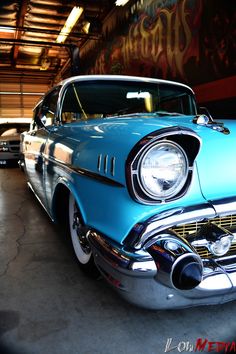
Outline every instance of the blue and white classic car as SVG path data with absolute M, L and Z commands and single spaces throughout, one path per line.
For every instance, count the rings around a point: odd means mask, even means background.
M 197 113 L 194 94 L 188 86 L 174 82 L 140 77 L 95 75 L 73 77 L 65 80 L 48 92 L 36 107 L 30 131 L 24 135 L 22 143 L 23 157 L 28 183 L 54 222 L 67 224 L 78 261 L 82 269 L 91 275 L 96 275 L 98 270 L 102 275 L 125 299 L 137 305 L 152 309 L 164 309 L 222 303 L 236 299 L 236 165 L 235 161 L 236 125 L 234 121 L 216 122 L 209 116 Z

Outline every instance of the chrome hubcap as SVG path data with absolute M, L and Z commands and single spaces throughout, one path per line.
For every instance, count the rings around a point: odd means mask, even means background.
M 87 234 L 88 230 L 81 224 L 80 217 L 78 211 L 76 211 L 74 212 L 73 223 L 73 229 L 76 231 L 79 243 L 80 243 L 81 248 L 85 254 L 87 254 L 91 253 L 91 249 L 87 239 Z

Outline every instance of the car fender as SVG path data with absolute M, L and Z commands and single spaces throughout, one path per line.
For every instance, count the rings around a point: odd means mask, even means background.
M 79 209 L 84 222 L 86 222 L 86 217 L 82 204 L 75 186 L 72 181 L 68 178 L 64 176 L 60 176 L 57 180 L 52 197 L 51 202 L 49 202 L 49 206 L 51 211 L 52 218 L 55 223 L 59 223 L 58 212 L 58 211 L 61 207 L 63 210 L 67 210 L 68 205 L 60 205 L 59 207 L 58 203 L 63 201 L 65 198 L 69 198 L 69 194 L 71 193 L 76 201 L 77 205 Z

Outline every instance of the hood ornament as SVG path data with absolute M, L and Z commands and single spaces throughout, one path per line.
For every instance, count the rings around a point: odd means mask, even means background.
M 206 108 L 201 107 L 202 111 L 203 109 L 207 112 L 207 116 L 206 114 L 202 114 L 196 115 L 193 119 L 193 123 L 197 124 L 198 125 L 204 126 L 222 133 L 227 135 L 231 133 L 230 132 L 229 129 L 224 126 L 224 123 L 214 121 L 212 117 L 209 113 Z

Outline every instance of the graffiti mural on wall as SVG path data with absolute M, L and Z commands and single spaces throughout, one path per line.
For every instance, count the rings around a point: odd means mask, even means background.
M 142 12 L 134 23 L 132 23 L 125 35 L 117 36 L 114 41 L 109 43 L 109 46 L 103 49 L 96 61 L 95 65 L 90 72 L 103 74 L 108 73 L 125 73 L 150 76 L 156 76 L 164 78 L 173 77 L 180 77 L 186 81 L 186 76 L 184 66 L 191 58 L 197 62 L 199 58 L 198 32 L 202 10 L 202 0 L 182 0 L 172 5 L 173 1 L 169 2 L 171 7 L 166 7 L 167 3 L 165 1 L 165 7 L 158 7 L 152 14 L 149 6 L 149 11 Z
M 179 76 L 185 79 L 184 66 L 191 56 L 197 60 L 199 60 L 199 54 L 198 37 L 194 38 L 194 33 L 196 33 L 199 26 L 201 10 L 201 1 L 195 1 L 195 6 L 191 8 L 188 7 L 189 0 L 184 0 L 174 5 L 172 9 L 157 9 L 156 18 L 153 20 L 145 14 L 141 15 L 141 20 L 136 24 L 132 25 L 129 31 L 128 36 L 124 38 L 124 42 L 122 48 L 124 61 L 129 67 L 133 60 L 141 61 L 149 67 L 157 65 L 158 74 L 165 79 L 168 75 L 168 71 L 171 71 L 171 76 L 175 77 Z M 194 22 L 189 19 L 195 15 Z
M 194 85 L 203 82 L 212 81 L 226 76 L 235 75 L 236 66 L 235 62 L 236 40 L 235 28 L 236 12 L 234 0 L 145 0 L 145 7 L 139 9 L 139 11 L 133 14 L 102 43 L 86 56 L 81 58 L 84 73 L 109 74 L 128 74 L 180 80 Z

